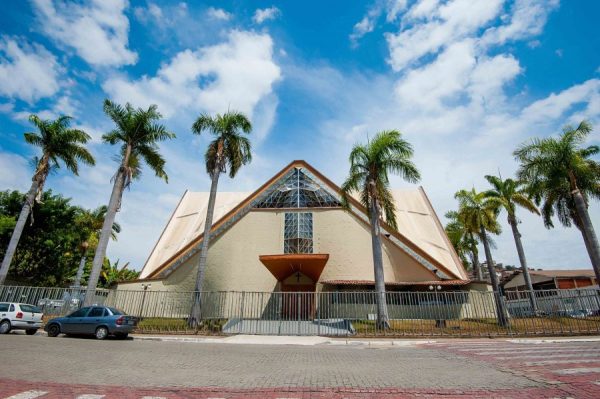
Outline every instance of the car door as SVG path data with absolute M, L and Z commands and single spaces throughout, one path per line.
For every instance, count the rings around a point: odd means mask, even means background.
M 61 331 L 64 333 L 79 334 L 84 333 L 84 319 L 90 309 L 89 307 L 85 307 L 78 310 L 72 313 L 63 319 Z
M 105 309 L 102 307 L 92 307 L 90 311 L 84 319 L 85 331 L 83 331 L 87 334 L 91 334 L 95 333 L 96 327 L 101 324 L 102 320 L 105 315 Z

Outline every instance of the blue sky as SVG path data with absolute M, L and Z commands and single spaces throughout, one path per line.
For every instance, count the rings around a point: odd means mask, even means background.
M 5 2 L 0 19 L 0 189 L 27 189 L 31 173 L 28 160 L 37 153 L 23 142 L 22 133 L 30 129 L 26 118 L 32 111 L 46 118 L 67 113 L 94 138 L 90 146 L 98 161 L 95 168 L 84 168 L 78 178 L 61 171 L 50 177 L 47 187 L 73 198 L 74 203 L 93 208 L 107 202 L 116 165 L 113 159 L 116 149 L 101 142 L 101 135 L 112 128 L 100 105 L 104 97 L 142 107 L 157 103 L 167 126 L 179 136 L 160 147 L 167 160 L 168 186 L 147 172 L 126 194 L 118 220 L 124 229 L 117 242 L 109 245 L 109 255 L 140 269 L 184 189 L 205 190 L 210 186 L 201 161 L 207 141 L 190 133 L 191 123 L 201 113 L 238 109 L 248 114 L 253 122 L 254 161 L 233 180 L 222 179 L 220 189 L 227 191 L 252 191 L 294 158 L 307 160 L 339 184 L 348 170 L 347 155 L 352 145 L 383 129 L 399 129 L 415 147 L 415 161 L 423 173 L 422 183 L 440 216 L 456 206 L 452 194 L 460 188 L 486 188 L 484 174 L 512 175 L 517 167 L 511 155 L 515 146 L 533 136 L 557 135 L 563 125 L 586 118 L 600 127 L 600 36 L 596 24 L 600 9 L 598 1 L 518 0 L 385 0 L 366 2 L 274 2 L 256 1 L 186 2 L 103 0 L 80 2 L 36 0 Z M 590 268 L 590 264 L 579 232 L 574 229 L 545 229 L 540 219 L 523 213 L 521 228 L 530 266 L 549 268 Z M 519 264 L 508 226 L 497 240 L 496 261 Z M 590 208 L 596 228 L 600 229 L 600 205 L 594 202 Z M 393 181 L 395 188 L 408 186 L 398 178 Z M 598 129 L 589 142 L 599 143 Z

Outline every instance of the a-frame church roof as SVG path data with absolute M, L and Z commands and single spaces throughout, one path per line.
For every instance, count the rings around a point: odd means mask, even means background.
M 382 226 L 386 239 L 391 241 L 419 263 L 431 271 L 441 280 L 468 280 L 466 272 L 448 239 L 423 189 L 419 188 L 407 190 L 393 190 L 397 210 L 396 215 L 398 231 L 394 230 L 383 222 Z M 282 188 L 300 168 L 308 183 L 316 186 L 315 195 L 303 199 L 303 207 L 324 206 L 338 206 L 342 190 L 305 161 L 298 160 L 290 163 L 253 193 L 233 192 L 218 192 L 216 201 L 212 234 L 217 236 L 223 233 L 252 209 L 269 206 L 269 201 L 278 201 L 272 207 L 288 207 L 285 202 L 290 200 L 281 196 Z M 202 241 L 209 193 L 186 191 L 158 240 L 141 272 L 140 279 L 160 279 L 167 276 L 189 258 L 198 252 Z M 367 211 L 355 198 L 350 198 L 350 211 L 364 223 L 369 224 Z

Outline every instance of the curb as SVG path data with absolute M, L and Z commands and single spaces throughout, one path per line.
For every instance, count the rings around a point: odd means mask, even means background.
M 537 338 L 527 339 L 512 339 L 502 338 L 492 339 L 488 338 L 468 340 L 463 339 L 459 340 L 448 339 L 436 340 L 421 339 L 417 340 L 391 340 L 376 339 L 370 340 L 340 339 L 315 336 L 271 336 L 249 335 L 238 335 L 218 338 L 179 336 L 163 336 L 157 335 L 151 336 L 136 334 L 130 336 L 135 340 L 194 343 L 260 345 L 281 345 L 314 346 L 320 345 L 329 346 L 377 347 L 414 347 L 422 345 L 444 345 L 452 343 L 458 343 L 467 345 L 474 342 L 507 342 L 521 344 L 565 343 L 588 342 L 600 342 L 600 337 L 572 338 L 553 338 L 541 339 Z

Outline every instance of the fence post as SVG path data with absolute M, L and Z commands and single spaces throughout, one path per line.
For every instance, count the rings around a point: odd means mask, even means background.
M 244 320 L 244 309 L 245 295 L 245 291 L 242 291 L 241 293 L 240 308 L 240 333 L 244 332 L 243 331 L 242 329 Z

